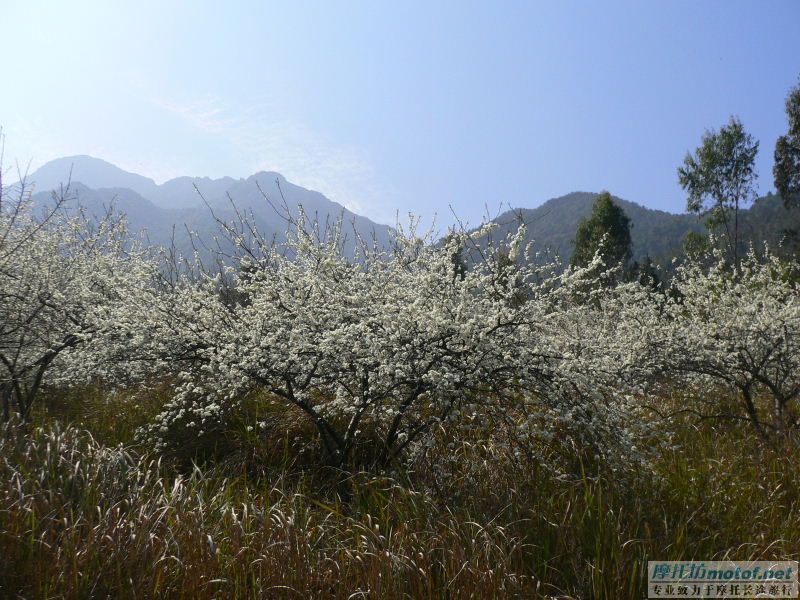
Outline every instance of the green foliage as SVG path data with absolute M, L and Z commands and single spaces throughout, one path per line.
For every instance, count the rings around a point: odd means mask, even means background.
M 576 230 L 574 245 L 575 249 L 571 259 L 571 265 L 580 267 L 587 266 L 599 250 L 604 263 L 609 268 L 621 264 L 626 267 L 632 255 L 630 220 L 622 208 L 615 204 L 608 192 L 602 192 L 595 201 L 591 216 L 580 221 Z
M 162 385 L 145 390 L 113 390 L 97 384 L 76 386 L 68 389 L 48 388 L 43 395 L 43 403 L 34 408 L 33 422 L 58 422 L 66 426 L 89 430 L 98 442 L 107 446 L 131 443 L 137 429 L 151 422 L 157 415 L 162 405 L 169 401 L 170 393 L 168 386 Z
M 788 93 L 785 105 L 788 123 L 788 131 L 786 135 L 780 136 L 776 142 L 774 154 L 774 163 L 773 172 L 775 185 L 786 207 L 800 205 L 800 83 Z
M 710 244 L 708 236 L 695 231 L 688 231 L 683 239 L 682 250 L 685 255 L 692 258 L 706 254 L 710 249 Z
M 740 236 L 739 221 L 739 209 L 754 200 L 756 179 L 755 160 L 759 145 L 745 130 L 739 118 L 731 117 L 728 124 L 718 131 L 710 130 L 704 134 L 701 144 L 693 154 L 687 153 L 682 166 L 678 168 L 679 182 L 687 193 L 687 210 L 708 217 L 706 223 L 710 229 L 721 228 L 727 242 L 729 252 L 734 264 L 738 265 Z
M 521 218 L 528 227 L 525 244 L 533 241 L 536 248 L 548 251 L 549 255 L 558 254 L 567 264 L 571 257 L 576 224 L 583 218 L 590 216 L 597 193 L 576 192 L 552 199 L 533 209 L 515 209 L 499 216 L 496 220 L 498 228 L 493 235 L 502 236 L 516 226 Z M 701 216 L 692 213 L 676 214 L 651 209 L 613 196 L 614 203 L 622 208 L 630 218 L 633 259 L 642 263 L 648 255 L 659 269 L 663 278 L 668 279 L 672 259 L 683 255 L 683 239 L 690 232 L 695 232 L 706 238 L 707 230 Z M 767 194 L 739 213 L 741 247 L 748 246 L 751 242 L 760 249 L 766 241 L 772 251 L 784 256 L 792 255 L 788 243 L 779 249 L 781 242 L 786 238 L 787 230 L 800 230 L 800 206 L 785 210 L 779 195 Z
M 631 266 L 631 276 L 641 284 L 656 289 L 660 288 L 661 284 L 661 278 L 658 269 L 649 256 L 646 256 L 642 263 L 636 262 Z

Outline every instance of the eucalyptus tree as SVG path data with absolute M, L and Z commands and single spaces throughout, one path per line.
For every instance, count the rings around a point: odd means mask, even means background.
M 759 143 L 748 134 L 738 118 L 732 116 L 728 123 L 718 131 L 710 130 L 705 133 L 700 146 L 693 153 L 687 153 L 682 166 L 678 168 L 679 183 L 688 194 L 687 211 L 708 216 L 706 223 L 711 228 L 722 227 L 730 259 L 736 269 L 739 263 L 739 210 L 755 199 L 757 174 L 755 168 L 755 159 L 758 152 Z
M 776 143 L 774 154 L 774 164 L 773 171 L 775 186 L 781 196 L 786 207 L 800 205 L 800 83 L 789 91 L 785 104 L 788 123 L 788 129 L 787 134 L 779 137 Z

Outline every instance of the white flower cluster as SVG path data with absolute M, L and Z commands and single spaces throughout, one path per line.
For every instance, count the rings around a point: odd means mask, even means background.
M 68 361 L 75 350 L 102 333 L 109 323 L 116 320 L 126 302 L 121 294 L 145 279 L 149 271 L 142 254 L 128 235 L 123 221 L 110 214 L 98 219 L 91 219 L 78 212 L 67 213 L 64 197 L 55 198 L 54 205 L 37 213 L 24 189 L 12 200 L 0 186 L 0 391 L 4 419 L 15 411 L 23 420 L 29 418 L 34 399 L 42 386 L 65 378 L 72 380 L 102 375 L 102 370 L 92 369 L 88 373 L 81 361 Z
M 236 238 L 237 264 L 213 275 L 183 276 L 167 285 L 138 287 L 116 324 L 128 329 L 125 349 L 137 365 L 149 361 L 157 374 L 182 382 L 158 421 L 145 434 L 161 447 L 178 431 L 208 432 L 253 389 L 262 389 L 303 411 L 318 429 L 328 462 L 345 465 L 366 433 L 380 441 L 379 460 L 389 463 L 413 448 L 437 426 L 458 427 L 475 423 L 476 415 L 495 416 L 518 423 L 520 440 L 562 439 L 619 463 L 631 462 L 635 438 L 642 433 L 643 422 L 632 403 L 625 378 L 634 380 L 636 349 L 618 335 L 618 314 L 631 299 L 607 292 L 600 305 L 584 297 L 584 288 L 600 276 L 600 265 L 564 274 L 557 263 L 542 264 L 510 258 L 522 255 L 524 227 L 500 243 L 478 249 L 467 233 L 454 233 L 440 246 L 418 236 L 415 230 L 398 234 L 390 250 L 361 246 L 362 254 L 354 258 L 343 253 L 341 225 L 319 237 L 316 225 L 299 220 L 284 247 L 250 244 Z M 469 269 L 459 272 L 452 256 L 470 247 L 481 255 Z
M 695 388 L 705 386 L 710 394 L 721 385 L 737 393 L 746 416 L 763 436 L 786 433 L 799 425 L 798 399 L 800 395 L 800 294 L 796 264 L 785 263 L 769 253 L 759 257 L 752 248 L 736 272 L 732 271 L 718 252 L 711 269 L 703 269 L 699 263 L 689 263 L 678 270 L 671 299 L 664 306 L 660 318 L 648 327 L 655 341 L 653 352 L 655 359 L 673 378 L 682 377 Z M 758 397 L 770 398 L 768 415 L 759 410 Z
M 800 303 L 797 286 L 777 258 L 749 256 L 735 273 L 720 258 L 711 270 L 692 262 L 679 269 L 669 294 L 634 282 L 613 285 L 599 256 L 588 267 L 563 271 L 558 263 L 539 264 L 523 246 L 524 228 L 496 244 L 481 245 L 469 234 L 457 231 L 438 244 L 412 230 L 398 233 L 390 249 L 375 248 L 361 241 L 357 257 L 344 252 L 342 223 L 322 232 L 300 214 L 283 246 L 268 244 L 253 227 L 223 227 L 232 251 L 215 274 L 199 268 L 181 270 L 150 260 L 125 240 L 123 227 L 111 218 L 91 228 L 84 219 L 57 218 L 44 223 L 21 206 L 0 211 L 0 356 L 4 396 L 27 408 L 42 381 L 71 382 L 96 378 L 136 386 L 156 380 L 174 382 L 174 396 L 145 436 L 161 447 L 179 435 L 203 436 L 236 410 L 249 391 L 263 390 L 305 414 L 317 427 L 328 463 L 345 466 L 364 439 L 381 440 L 375 454 L 385 465 L 427 444 L 435 427 L 473 427 L 496 418 L 513 425 L 521 448 L 574 448 L 620 468 L 641 462 L 652 421 L 645 412 L 655 385 L 667 378 L 699 386 L 727 384 L 739 391 L 748 416 L 762 432 L 794 428 L 800 384 Z M 770 423 L 758 414 L 756 397 L 765 392 L 773 399 Z M 469 268 L 461 267 L 455 257 L 470 252 Z

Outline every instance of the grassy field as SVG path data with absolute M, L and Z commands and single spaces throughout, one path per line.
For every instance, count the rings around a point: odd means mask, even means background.
M 351 477 L 352 501 L 342 504 L 335 493 L 337 478 L 292 449 L 310 439 L 310 431 L 297 424 L 275 439 L 249 438 L 245 424 L 202 462 L 151 457 L 133 444 L 135 427 L 147 421 L 160 401 L 156 393 L 150 406 L 90 389 L 52 396 L 27 432 L 7 426 L 0 435 L 0 598 L 338 598 L 555 598 L 642 599 L 648 559 L 797 559 L 800 548 L 800 450 L 792 444 L 766 445 L 744 423 L 686 419 L 669 423 L 673 441 L 656 456 L 649 471 L 621 478 L 610 474 L 564 476 L 503 450 L 504 445 L 480 439 L 445 440 L 411 468 L 388 474 L 357 473 Z

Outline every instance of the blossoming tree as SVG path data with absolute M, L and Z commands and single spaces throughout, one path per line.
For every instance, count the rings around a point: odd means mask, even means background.
M 122 220 L 110 213 L 97 220 L 67 209 L 69 195 L 68 188 L 55 195 L 53 204 L 38 211 L 32 204 L 23 181 L 12 196 L 0 186 L 0 327 L 0 388 L 4 421 L 8 420 L 13 410 L 23 421 L 28 420 L 42 385 L 63 375 L 59 365 L 67 356 L 97 332 L 111 303 L 120 301 L 120 281 L 138 277 L 134 265 L 138 259 Z

